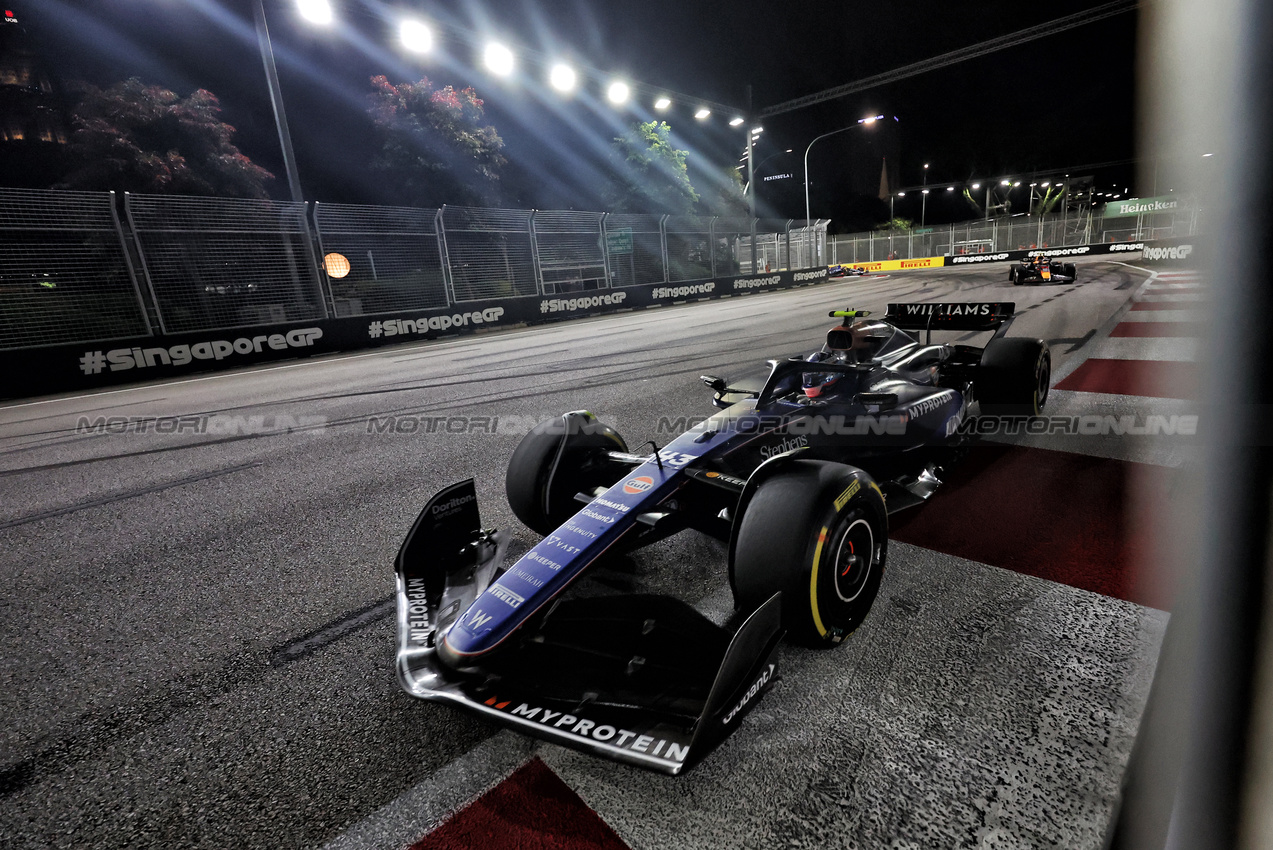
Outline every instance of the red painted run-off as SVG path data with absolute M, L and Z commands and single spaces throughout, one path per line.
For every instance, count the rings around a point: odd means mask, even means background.
M 1153 311 L 1170 310 L 1181 311 L 1185 310 L 1194 311 L 1201 309 L 1203 302 L 1192 300 L 1179 301 L 1173 300 L 1165 301 L 1139 301 L 1134 303 L 1130 309 L 1134 311 Z
M 1160 609 L 1170 608 L 1170 589 L 1141 566 L 1149 562 L 1152 541 L 1149 532 L 1152 506 L 1132 497 L 1146 491 L 1165 493 L 1172 471 L 1166 468 L 1071 453 L 1020 447 L 978 447 L 954 469 L 951 479 L 926 505 L 892 516 L 891 538 L 941 552 Z M 1133 515 L 1136 503 L 1143 507 Z
M 410 850 L 593 850 L 631 850 L 618 836 L 582 799 L 539 759 L 535 757 L 494 788 L 470 804 L 412 846 Z
M 1202 336 L 1202 328 L 1200 323 L 1194 322 L 1121 322 L 1115 326 L 1110 337 L 1164 338 L 1197 337 Z
M 1198 389 L 1198 369 L 1196 364 L 1188 362 L 1129 360 L 1092 358 L 1083 362 L 1075 371 L 1055 385 L 1053 389 L 1159 398 L 1191 399 L 1195 397 Z

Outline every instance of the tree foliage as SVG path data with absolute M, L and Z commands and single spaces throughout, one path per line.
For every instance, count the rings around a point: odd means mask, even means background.
M 739 169 L 727 166 L 708 176 L 709 184 L 703 192 L 699 204 L 699 213 L 706 215 L 714 215 L 728 217 L 746 217 L 750 215 L 750 204 L 744 189 L 744 183 Z
M 372 167 L 391 178 L 386 189 L 394 203 L 417 206 L 439 206 L 443 203 L 477 205 L 496 203 L 499 196 L 501 168 L 508 162 L 502 153 L 504 144 L 494 127 L 485 124 L 483 102 L 471 87 L 456 91 L 451 85 L 437 90 L 426 77 L 417 82 L 392 85 L 384 75 L 373 77 L 369 111 L 378 135 L 378 152 Z
M 607 199 L 612 210 L 619 212 L 658 214 L 692 214 L 699 197 L 689 178 L 686 163 L 687 151 L 675 149 L 670 140 L 670 126 L 665 122 L 652 121 L 633 124 L 628 133 L 614 139 L 612 160 L 616 171 Z
M 104 89 L 88 85 L 82 87 L 78 102 L 72 111 L 72 133 L 69 152 L 73 166 L 58 188 L 267 198 L 264 182 L 274 176 L 252 162 L 230 141 L 236 129 L 220 120 L 220 106 L 215 94 L 201 89 L 184 98 L 161 86 L 147 85 L 135 77 Z

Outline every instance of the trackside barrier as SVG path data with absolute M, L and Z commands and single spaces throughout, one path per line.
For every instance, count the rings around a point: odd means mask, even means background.
M 225 330 L 206 330 L 115 339 L 98 344 L 79 343 L 0 353 L 0 373 L 6 375 L 0 397 L 20 397 L 92 389 L 120 383 L 180 377 L 206 371 L 236 368 L 286 359 L 371 348 L 386 345 L 646 308 L 820 284 L 828 280 L 827 267 L 705 280 L 628 286 L 620 289 L 475 300 L 427 310 L 333 317 Z

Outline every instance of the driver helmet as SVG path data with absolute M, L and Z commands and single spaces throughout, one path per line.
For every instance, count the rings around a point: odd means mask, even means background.
M 826 345 L 823 351 L 814 353 L 806 359 L 810 362 L 833 362 L 849 364 L 867 363 L 877 357 L 892 335 L 892 328 L 883 321 L 859 320 L 845 326 L 837 326 L 828 332 Z M 828 391 L 843 374 L 838 372 L 805 372 L 802 383 L 806 397 L 816 398 Z
M 809 398 L 818 398 L 830 390 L 843 374 L 839 372 L 803 372 L 802 377 L 802 386 L 805 396 Z M 812 363 L 824 362 L 837 359 L 834 353 L 828 352 L 815 352 L 807 356 L 806 361 Z

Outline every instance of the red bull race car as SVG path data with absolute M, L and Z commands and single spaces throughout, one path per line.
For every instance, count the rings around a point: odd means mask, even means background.
M 1024 257 L 1018 265 L 1014 265 L 1010 270 L 1009 277 L 1013 284 L 1073 282 L 1077 279 L 1074 263 L 1065 263 L 1051 259 L 1044 253 Z
M 962 452 L 970 404 L 997 413 L 1038 414 L 1047 400 L 1052 360 L 1043 340 L 1005 337 L 1015 312 L 1013 303 L 892 303 L 882 320 L 852 309 L 830 313 L 840 320 L 818 352 L 769 362 L 769 375 L 760 386 L 734 387 L 721 377 L 703 376 L 718 412 L 651 453 L 633 452 L 622 436 L 590 412 L 574 410 L 529 432 L 510 458 L 505 485 L 514 515 L 542 538 L 510 564 L 504 564 L 507 535 L 483 527 L 472 478 L 446 487 L 425 505 L 397 554 L 397 675 L 411 696 L 449 703 L 552 741 L 669 774 L 678 774 L 733 731 L 777 679 L 777 648 L 782 638 L 811 647 L 835 647 L 857 630 L 873 605 L 888 558 L 888 515 L 923 503 L 942 483 L 943 469 Z M 725 541 L 734 614 L 713 620 L 684 600 L 651 593 L 581 591 L 580 577 L 614 558 L 686 529 Z M 983 330 L 991 335 L 983 347 L 932 341 L 932 334 Z

